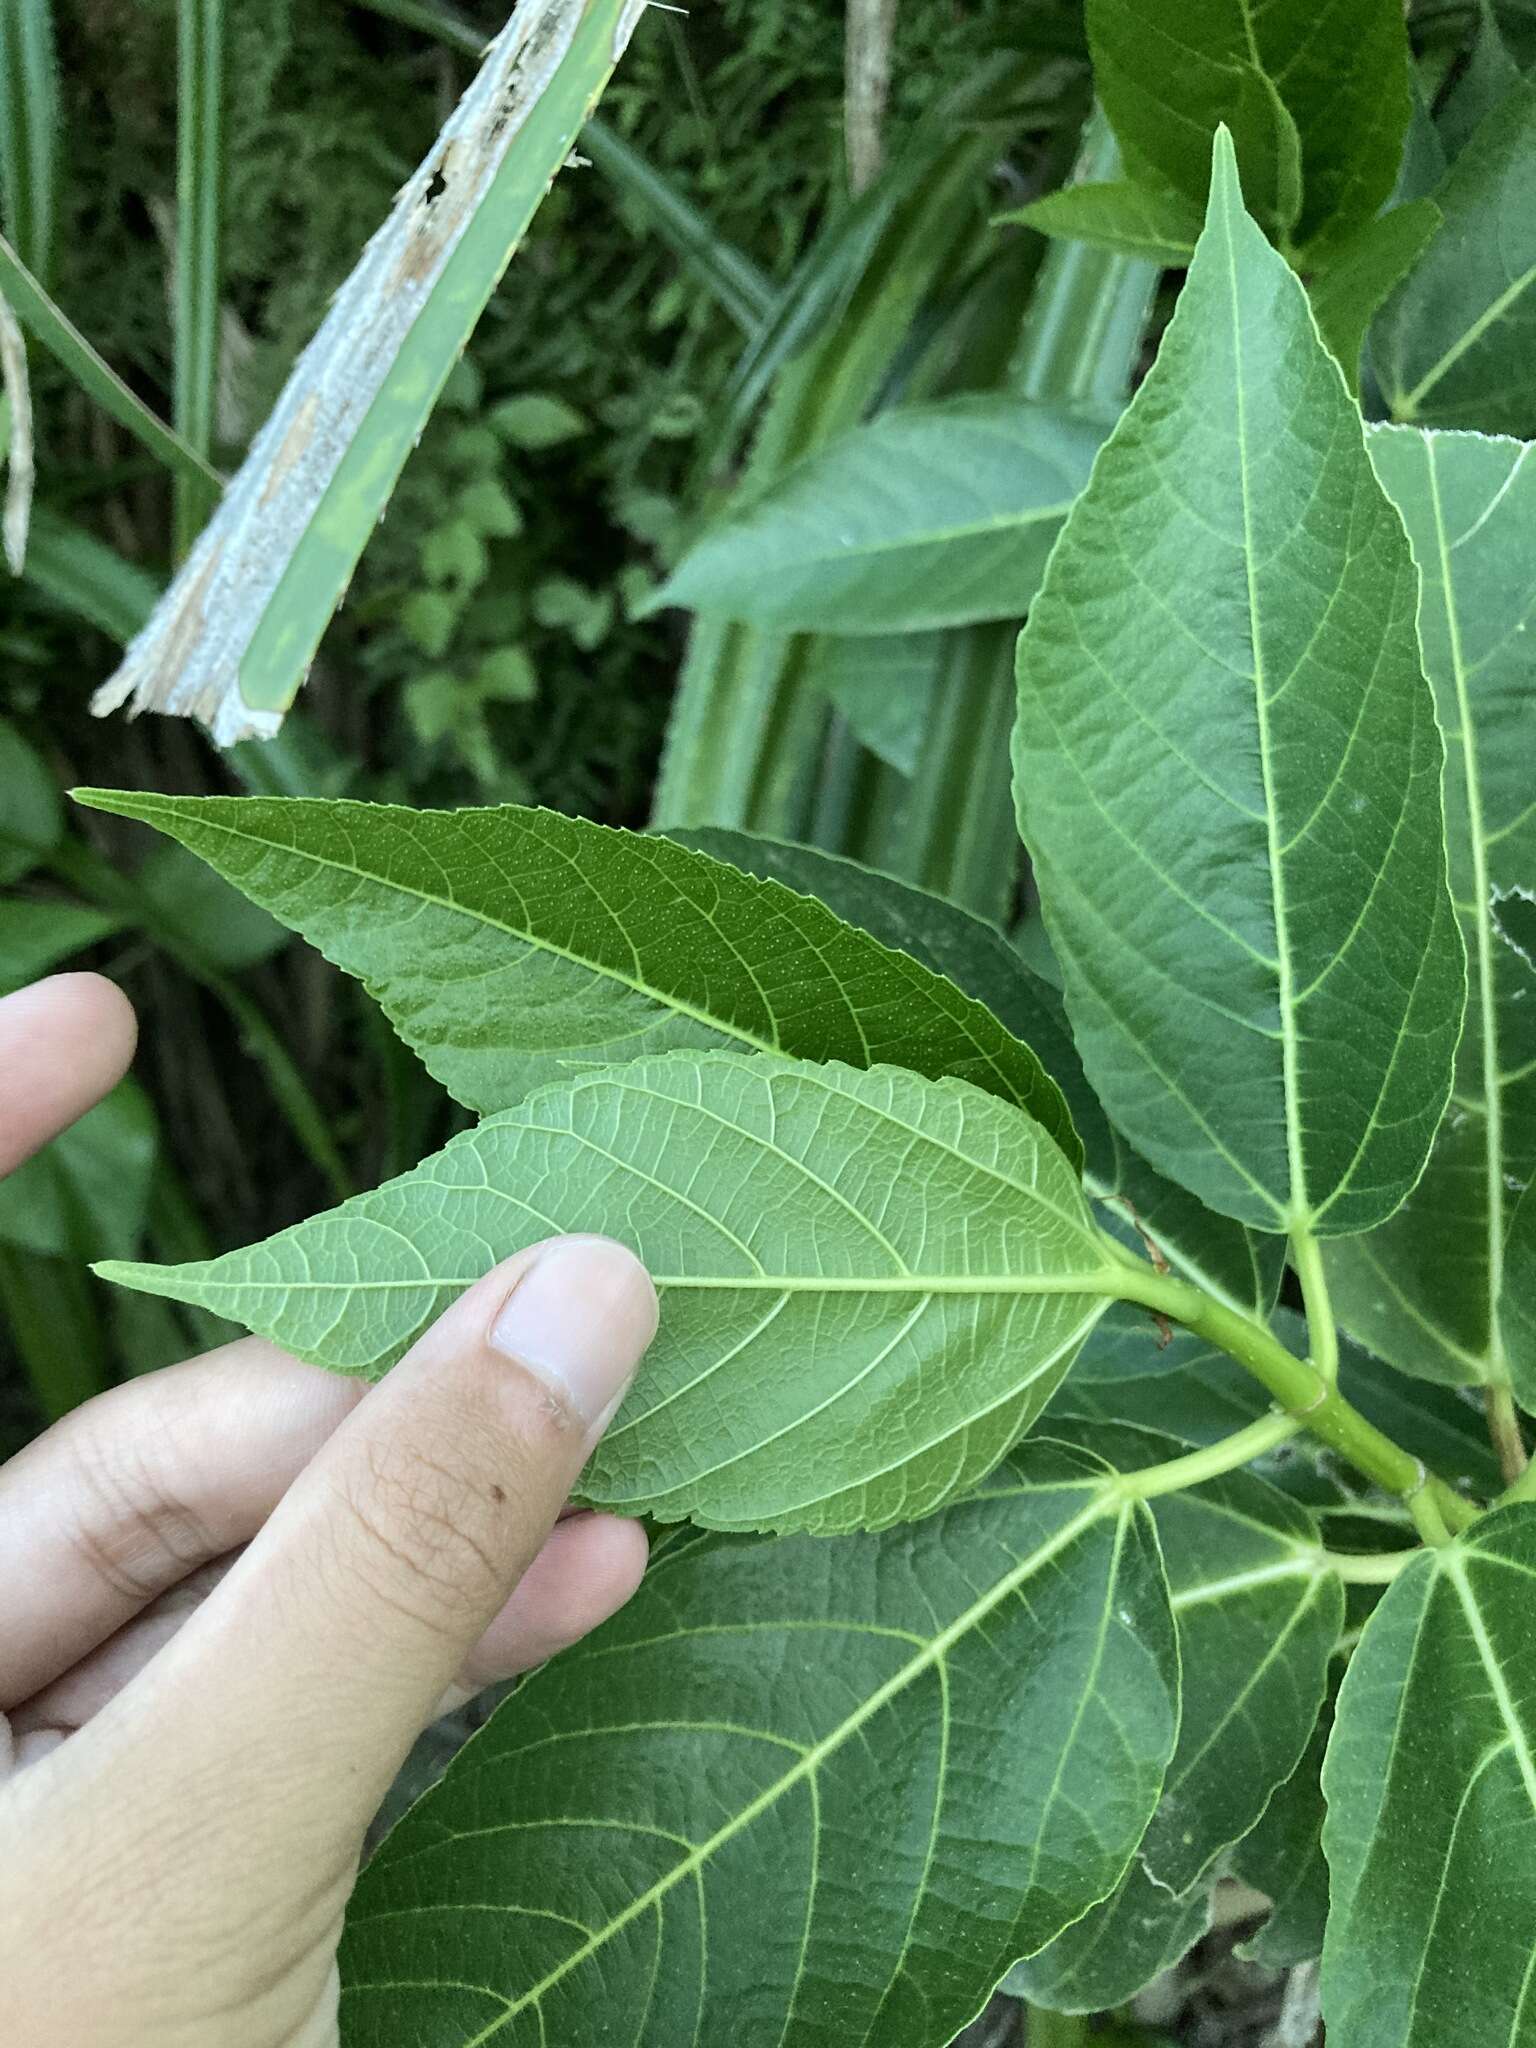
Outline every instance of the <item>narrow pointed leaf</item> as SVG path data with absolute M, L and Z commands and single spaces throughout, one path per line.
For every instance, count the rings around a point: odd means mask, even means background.
M 728 1527 L 800 1527 L 827 1533 L 917 1517 L 980 1478 L 1031 1423 L 1104 1306 L 1117 1278 L 1070 1166 L 1027 1116 L 960 1081 L 930 1082 L 895 1068 L 859 1072 L 730 1054 L 672 1054 L 560 1083 L 463 1135 L 411 1173 L 247 1250 L 192 1265 L 110 1267 L 107 1278 L 214 1310 L 315 1363 L 377 1377 L 465 1285 L 510 1253 L 558 1232 L 603 1232 L 631 1244 L 650 1268 L 662 1299 L 662 1328 L 642 1373 L 588 1469 L 583 1490 L 595 1504 Z
M 1421 1556 L 1396 1580 L 1368 1622 L 1342 1687 L 1322 1780 L 1329 1808 L 1323 1836 L 1334 1898 L 1323 1955 L 1323 2003 L 1329 2035 L 1355 2048 L 1523 2048 L 1536 2040 L 1536 1711 L 1531 1615 L 1536 1586 L 1536 1506 L 1522 1504 L 1496 1510 L 1455 1542 Z
M 1421 572 L 1420 637 L 1446 740 L 1445 806 L 1452 889 L 1469 959 L 1469 1000 L 1453 1099 L 1422 1180 L 1397 1215 L 1367 1236 L 1330 1247 L 1330 1272 L 1341 1317 L 1362 1341 L 1403 1371 L 1443 1381 L 1501 1381 L 1509 1375 L 1497 1313 L 1510 1210 L 1536 1163 L 1536 944 L 1522 944 L 1518 927 L 1526 892 L 1536 893 L 1536 797 L 1531 784 L 1531 635 L 1536 629 L 1536 469 L 1524 444 L 1471 434 L 1382 427 L 1368 437 L 1376 472 L 1403 516 Z
M 1439 787 L 1443 751 L 1415 637 L 1416 573 L 1399 520 L 1374 479 L 1355 408 L 1313 325 L 1300 283 L 1243 212 L 1229 142 L 1219 137 L 1208 222 L 1156 364 L 1105 449 L 1066 527 L 1020 643 L 1015 788 L 1080 1054 L 1107 1112 L 1138 1153 L 1214 1207 L 1264 1230 L 1308 1227 L 1325 1236 L 1365 1229 L 1389 1216 L 1417 1180 L 1447 1099 L 1464 998 L 1464 966 L 1446 879 Z
M 935 1076 L 955 1073 L 1023 1106 L 1076 1162 L 1082 1155 L 1062 1096 L 1033 1053 L 981 1005 L 942 977 L 776 882 L 756 880 L 698 851 L 549 812 L 512 807 L 435 813 L 337 800 L 188 798 L 84 790 L 81 801 L 151 824 L 175 838 L 370 989 L 402 1036 L 457 1098 L 480 1111 L 500 1110 L 573 1067 L 682 1047 L 735 1046 L 865 1066 L 887 1061 Z
M 1024 614 L 1062 520 L 1087 477 L 1106 424 L 1094 417 L 989 395 L 885 412 L 799 463 L 761 495 L 709 531 L 682 561 L 654 602 L 787 630 L 852 634 L 926 630 Z
M 1344 1621 L 1343 1588 L 1324 1561 L 1316 1523 L 1308 1512 L 1255 1474 L 1239 1471 L 1151 1501 L 1178 1630 L 1183 1678 L 1180 1735 L 1156 1812 L 1140 1845 L 1140 1861 L 1165 1894 L 1183 1900 L 1227 1848 L 1250 1831 L 1276 1789 L 1292 1775 L 1312 1734 L 1326 1693 L 1327 1673 Z M 1151 1430 L 1090 1424 L 1062 1432 L 1066 1440 L 1129 1473 L 1178 1455 L 1178 1443 Z
M 1444 225 L 1413 273 L 1379 316 L 1372 333 L 1372 356 L 1392 414 L 1398 420 L 1526 435 L 1536 429 L 1536 102 L 1536 84 L 1517 90 L 1482 123 L 1434 195 Z
M 1149 1877 L 1140 1859 L 1135 1859 L 1116 1891 L 1034 1956 L 1014 1966 L 1001 1989 L 1053 2012 L 1096 2013 L 1125 2004 L 1183 1956 L 1208 1930 L 1211 1919 L 1211 1884 L 1202 1882 L 1183 1898 L 1176 1898 Z
M 945 684 L 946 635 L 936 632 L 854 636 L 818 635 L 811 643 L 806 658 L 808 680 L 826 696 L 861 744 L 908 778 L 916 774 L 930 729 L 937 692 Z
M 801 2048 L 854 2040 L 873 2048 L 943 2048 L 977 2012 L 1016 1955 L 1040 1947 L 1118 1883 L 1154 1800 L 1177 1722 L 1177 1658 L 1146 1511 L 1115 1500 L 1091 1460 L 1042 1444 L 1011 1460 L 985 1491 L 919 1528 L 837 1542 L 740 1542 L 689 1534 L 666 1539 L 640 1593 L 614 1622 L 528 1679 L 388 1838 L 353 1893 L 342 1957 L 344 2034 L 354 2048 L 601 2041 L 615 2028 L 656 2048 L 735 2039 Z
M 1205 1208 L 1187 1191 L 1154 1172 L 1112 1128 L 1084 1075 L 1058 990 L 1030 966 L 997 928 L 953 903 L 869 868 L 810 848 L 733 832 L 709 829 L 669 835 L 756 875 L 775 879 L 818 899 L 853 924 L 946 976 L 1029 1044 L 1062 1090 L 1087 1154 L 1086 1183 L 1094 1197 L 1136 1223 L 1170 1260 L 1224 1300 L 1267 1317 L 1280 1285 L 1284 1250 L 1273 1241 Z
M 1069 185 L 1001 218 L 1039 232 L 1145 258 L 1170 267 L 1188 264 L 1201 224 L 1196 204 L 1177 193 L 1165 193 L 1129 180 Z

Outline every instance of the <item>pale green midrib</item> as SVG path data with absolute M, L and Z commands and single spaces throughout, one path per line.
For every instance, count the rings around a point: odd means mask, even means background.
M 629 1901 L 624 1908 L 568 1957 L 516 1999 L 504 1999 L 506 2011 L 463 2044 L 463 2048 L 481 2048 L 528 2006 L 538 2004 L 550 1991 L 687 1877 L 693 1876 L 716 1853 L 833 1754 L 926 1671 L 942 1661 L 951 1648 L 1105 1513 L 1116 1509 L 1122 1522 L 1131 1511 L 1110 1486 L 1094 1489 L 1087 1506 L 951 1622 L 820 1741 L 808 1747 L 798 1761 L 663 1876 Z
M 1423 398 L 1504 313 L 1536 280 L 1536 265 L 1531 265 L 1505 288 L 1436 362 L 1413 389 L 1399 398 L 1393 408 L 1395 418 L 1405 421 L 1412 421 Z
M 1465 1552 L 1453 1543 L 1437 1554 L 1436 1563 L 1452 1581 L 1500 1717 L 1506 1727 L 1532 1813 L 1536 1817 L 1536 1763 L 1478 1605 L 1467 1577 Z
M 1283 1559 L 1217 1580 L 1198 1582 L 1170 1595 L 1170 1603 L 1175 1614 L 1188 1607 L 1224 1600 L 1252 1589 L 1291 1579 L 1319 1580 L 1328 1569 L 1324 1552 L 1319 1547 L 1297 1545 L 1293 1554 Z
M 418 887 L 404 885 L 360 867 L 293 845 L 285 845 L 200 813 L 196 821 L 198 828 L 216 830 L 240 843 L 299 860 L 373 886 L 474 921 L 588 972 L 609 978 L 668 1011 L 682 1015 L 721 1036 L 734 1038 L 758 1051 L 787 1057 L 783 1043 L 777 1037 L 766 1039 L 733 1021 L 698 1008 L 682 997 L 661 990 L 606 963 L 587 958 L 533 932 L 510 925 L 486 912 Z M 968 1027 L 968 1021 L 951 1016 L 949 1021 L 966 1023 L 966 1034 L 976 1053 L 1006 1083 L 1009 1078 L 996 1050 L 987 1048 Z M 956 988 L 956 994 L 969 1009 L 981 1011 L 996 1027 L 1005 1044 L 1023 1046 L 983 1005 Z M 117 812 L 147 823 L 157 824 L 162 807 L 150 802 L 122 808 Z M 861 934 L 871 945 L 900 962 L 910 957 L 867 934 Z M 772 1005 L 744 959 L 741 964 L 770 1014 Z M 1053 1089 L 1056 1085 L 1041 1066 L 1039 1072 Z M 173 821 L 180 815 L 172 807 L 168 814 Z M 864 1035 L 862 1024 L 856 1017 L 861 1039 Z M 1017 1100 L 1010 1089 L 1009 1100 Z M 935 976 L 942 983 L 947 977 Z
M 1035 525 L 1063 519 L 1074 501 L 1073 493 L 1045 505 L 993 514 L 989 517 L 892 537 L 877 537 L 862 543 L 838 544 L 833 552 L 802 552 L 780 556 L 776 572 L 785 574 L 825 568 L 829 562 L 837 566 L 850 561 L 868 562 L 975 537 L 1001 533 L 1011 533 Z M 737 532 L 751 537 L 751 528 L 745 518 Z M 697 604 L 700 610 L 712 609 L 707 599 Z
M 809 1275 L 652 1275 L 656 1289 L 746 1291 L 824 1294 L 878 1294 L 923 1293 L 965 1295 L 1103 1294 L 1122 1299 L 1124 1282 L 1134 1269 L 1125 1266 L 1064 1274 L 948 1276 L 902 1274 L 871 1276 L 842 1275 L 825 1278 Z M 377 1280 L 199 1280 L 193 1283 L 202 1295 L 268 1294 L 379 1293 L 466 1288 L 484 1277 L 484 1273 Z M 91 1268 L 99 1277 L 140 1291 L 160 1292 L 155 1283 L 175 1274 L 179 1268 L 122 1261 L 99 1261 Z
M 1285 1213 L 1291 1229 L 1306 1228 L 1310 1220 L 1304 1160 L 1297 1127 L 1299 1110 L 1296 1027 L 1293 1009 L 1292 966 L 1283 871 L 1278 841 L 1261 626 L 1255 579 L 1255 554 L 1252 527 L 1252 489 L 1248 466 L 1248 434 L 1241 358 L 1242 326 L 1237 284 L 1237 255 L 1232 229 L 1232 194 L 1228 193 L 1222 216 L 1228 251 L 1229 291 L 1234 344 L 1233 357 L 1236 430 L 1243 526 L 1244 566 L 1254 670 L 1254 691 L 1276 945 L 1286 1140 L 1291 1187 Z
M 1504 1254 L 1503 1108 L 1499 1069 L 1491 922 L 1491 893 L 1487 864 L 1477 735 L 1473 716 L 1439 482 L 1434 437 L 1426 434 L 1424 442 L 1456 698 L 1475 894 L 1472 910 L 1476 942 L 1481 1038 L 1479 1052 L 1483 1080 L 1488 1290 L 1487 1311 L 1488 1352 L 1478 1363 L 1489 1382 L 1506 1385 L 1510 1382 L 1499 1313 Z

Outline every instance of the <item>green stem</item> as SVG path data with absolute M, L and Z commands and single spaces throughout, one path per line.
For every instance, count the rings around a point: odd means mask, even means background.
M 1324 1552 L 1325 1563 L 1347 1584 L 1376 1585 L 1391 1583 L 1421 1552 L 1418 1547 L 1393 1552 L 1369 1554 Z
M 1083 2015 L 1060 2013 L 1031 2004 L 1025 2007 L 1026 2019 L 1022 2048 L 1078 2048 L 1089 2040 L 1087 2017 Z
M 1407 1504 L 1416 1528 L 1423 1542 L 1430 1547 L 1442 1547 L 1450 1541 L 1450 1532 L 1428 1480 L 1407 1497 Z
M 1291 1235 L 1291 1260 L 1301 1288 L 1307 1324 L 1309 1346 L 1313 1363 L 1330 1385 L 1337 1384 L 1339 1359 L 1338 1336 L 1319 1242 L 1309 1230 L 1299 1229 Z
M 1421 1461 L 1395 1443 L 1350 1404 L 1313 1364 L 1290 1353 L 1267 1329 L 1176 1276 L 1165 1275 L 1126 1256 L 1119 1282 L 1120 1295 L 1184 1325 L 1231 1355 L 1267 1388 L 1276 1403 L 1383 1489 L 1405 1501 L 1413 1513 L 1417 1497 L 1425 1496 L 1450 1531 L 1467 1528 L 1480 1510 L 1426 1471 Z
M 1531 1469 L 1516 1407 L 1509 1386 L 1503 1383 L 1490 1383 L 1484 1387 L 1485 1411 L 1490 1438 L 1498 1457 L 1503 1478 L 1511 1488 L 1519 1487 L 1527 1481 Z
M 1166 1462 L 1122 1475 L 1118 1485 L 1122 1492 L 1146 1499 L 1181 1491 L 1244 1466 L 1296 1435 L 1305 1426 L 1296 1416 L 1274 1412 L 1208 1446 Z

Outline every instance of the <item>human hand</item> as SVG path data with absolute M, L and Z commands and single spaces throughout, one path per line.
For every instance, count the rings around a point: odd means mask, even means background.
M 538 1663 L 613 1613 L 638 1585 L 646 1555 L 639 1524 L 589 1513 L 560 1519 L 563 1501 L 655 1331 L 655 1292 L 634 1255 L 608 1240 L 570 1237 L 535 1247 L 498 1266 L 462 1295 L 380 1385 L 364 1390 L 249 1339 L 109 1391 L 73 1413 L 0 1469 L 0 2042 L 33 2048 L 329 2048 L 337 2039 L 336 1946 L 365 1831 L 420 1728 L 473 1690 Z M 127 1000 L 96 975 L 61 975 L 0 1001 L 0 1173 L 11 1169 L 108 1091 L 131 1059 L 136 1026 Z

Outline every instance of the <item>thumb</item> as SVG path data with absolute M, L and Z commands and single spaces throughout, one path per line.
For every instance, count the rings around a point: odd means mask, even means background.
M 251 1884 L 251 1832 L 261 1839 L 278 1888 L 299 1868 L 348 1875 L 363 1833 L 416 1735 L 549 1534 L 575 1479 L 620 1400 L 657 1326 L 655 1291 L 632 1253 L 606 1238 L 555 1239 L 507 1261 L 470 1287 L 335 1432 L 204 1607 L 126 1692 L 67 1747 L 98 1739 L 132 1760 L 130 1798 L 149 1812 L 185 1806 L 189 1786 L 211 1792 L 209 1827 L 243 1844 L 242 1887 Z

